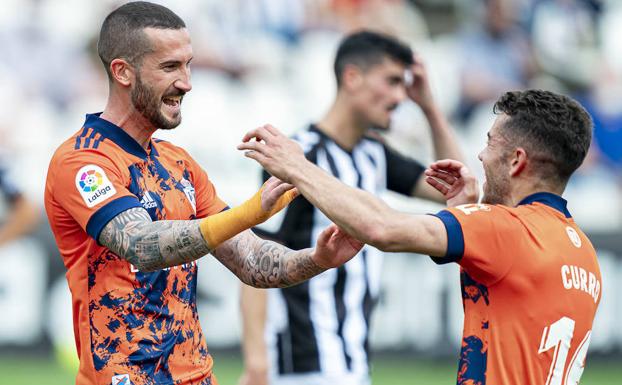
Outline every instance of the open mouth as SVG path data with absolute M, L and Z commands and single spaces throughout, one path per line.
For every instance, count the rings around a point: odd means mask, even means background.
M 169 96 L 165 97 L 162 99 L 163 103 L 170 107 L 175 108 L 179 108 L 180 105 L 183 97 L 180 95 L 176 96 Z

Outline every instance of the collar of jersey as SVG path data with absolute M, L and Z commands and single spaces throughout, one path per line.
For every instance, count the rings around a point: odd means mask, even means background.
M 95 130 L 99 131 L 104 137 L 109 139 L 119 146 L 126 152 L 143 159 L 148 159 L 148 154 L 142 146 L 121 128 L 114 124 L 100 117 L 101 112 L 93 114 L 87 114 L 84 126 L 87 127 L 91 127 Z M 156 156 L 158 155 L 155 147 L 151 140 L 149 145 L 152 155 Z
M 518 205 L 522 205 L 531 204 L 537 202 L 546 205 L 555 209 L 565 215 L 566 218 L 570 218 L 572 217 L 570 213 L 567 208 L 567 201 L 560 196 L 552 193 L 546 192 L 538 192 L 530 195 L 521 200 Z

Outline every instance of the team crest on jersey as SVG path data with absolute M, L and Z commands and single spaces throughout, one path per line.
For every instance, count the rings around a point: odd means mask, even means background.
M 130 377 L 129 374 L 122 374 L 120 375 L 116 375 L 112 377 L 112 381 L 111 384 L 114 385 L 131 385 Z
M 195 190 L 191 182 L 184 178 L 182 178 L 180 182 L 182 184 L 184 193 L 191 204 L 196 215 L 196 205 L 195 194 Z
M 93 165 L 88 165 L 83 167 L 77 172 L 75 180 L 76 187 L 80 193 L 86 205 L 90 208 L 108 199 L 116 194 L 116 190 L 104 172 L 99 166 Z
M 570 240 L 575 247 L 580 248 L 582 244 L 581 238 L 580 237 L 574 228 L 567 226 L 566 229 L 567 234 Z

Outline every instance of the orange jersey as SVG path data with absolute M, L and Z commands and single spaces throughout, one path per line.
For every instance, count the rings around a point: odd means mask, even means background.
M 566 208 L 566 201 L 557 195 L 546 193 L 537 193 L 526 198 L 515 208 L 498 205 L 465 205 L 440 212 L 437 216 L 445 223 L 448 236 L 448 250 L 446 258 L 437 262 L 456 261 L 461 267 L 461 282 L 465 319 L 457 383 L 466 385 L 509 384 L 549 385 L 578 383 L 583 370 L 594 318 L 601 296 L 602 281 L 595 250 L 589 240 L 574 222 Z
M 227 207 L 218 197 L 204 170 L 183 150 L 167 142 L 153 139 L 146 151 L 120 128 L 96 115 L 88 115 L 84 126 L 57 149 L 50 163 L 46 182 L 45 205 L 48 217 L 67 271 L 67 277 L 72 296 L 74 331 L 80 363 L 76 384 L 214 384 L 211 373 L 212 363 L 200 326 L 196 306 L 197 264 L 193 263 L 144 274 L 96 241 L 103 227 L 113 218 L 129 208 L 143 207 L 154 220 L 187 220 L 204 217 L 221 211 Z

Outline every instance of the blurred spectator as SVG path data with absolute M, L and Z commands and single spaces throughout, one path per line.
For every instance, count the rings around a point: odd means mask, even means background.
M 599 57 L 597 42 L 597 25 L 601 10 L 600 2 L 596 0 L 540 0 L 535 3 L 532 13 L 531 24 L 534 51 L 538 63 L 544 71 L 559 80 L 568 88 L 573 89 L 586 87 L 593 82 Z
M 516 3 L 510 0 L 484 0 L 481 21 L 462 33 L 459 39 L 462 66 L 461 73 L 461 101 L 458 113 L 459 118 L 463 121 L 467 121 L 473 111 L 480 103 L 497 99 L 504 92 L 508 90 L 522 89 L 527 85 L 535 69 L 528 37 L 524 31 L 518 28 L 516 20 L 517 14 Z
M 0 192 L 2 200 L 3 210 L 0 210 L 0 248 L 9 243 L 33 231 L 38 224 L 39 220 L 38 208 L 26 197 L 10 179 L 9 171 L 0 163 Z
M 591 115 L 594 122 L 592 157 L 600 164 L 610 169 L 617 178 L 622 189 L 622 98 L 622 78 L 610 69 L 604 68 L 591 90 L 583 97 L 578 98 Z

